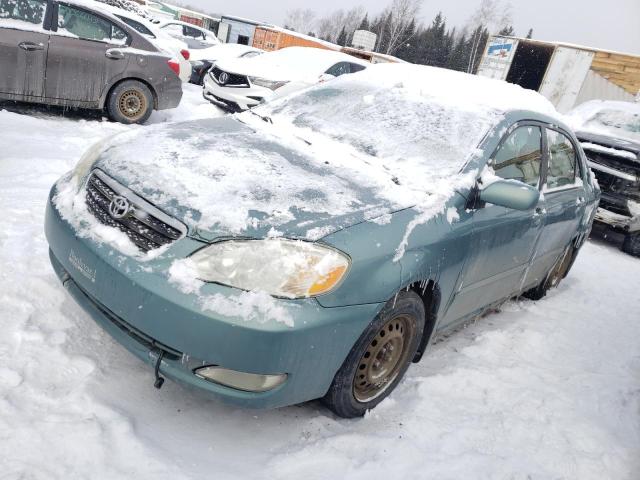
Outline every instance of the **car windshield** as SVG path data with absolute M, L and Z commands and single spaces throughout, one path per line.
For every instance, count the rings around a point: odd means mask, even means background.
M 585 125 L 588 127 L 594 127 L 608 131 L 615 135 L 629 137 L 633 137 L 640 142 L 640 106 L 638 106 L 636 111 L 630 110 L 604 109 L 596 113 Z
M 288 98 L 286 102 L 274 102 L 254 109 L 257 114 L 270 119 L 278 126 L 289 124 L 298 129 L 298 134 L 314 144 L 313 136 L 318 134 L 350 146 L 362 154 L 382 160 L 384 164 L 409 162 L 437 168 L 440 173 L 454 173 L 458 171 L 478 145 L 497 117 L 496 111 L 489 108 L 479 108 L 446 96 L 430 95 L 429 89 L 423 89 L 420 80 L 415 81 L 406 76 L 400 81 L 397 76 L 381 77 L 380 72 L 391 73 L 393 69 L 380 70 L 379 66 L 360 73 L 341 77 Z

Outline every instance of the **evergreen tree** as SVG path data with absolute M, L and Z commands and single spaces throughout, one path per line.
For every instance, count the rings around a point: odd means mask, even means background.
M 527 39 L 531 39 L 532 38 L 533 30 L 534 29 L 530 28 L 526 36 Z
M 509 25 L 504 27 L 498 32 L 498 35 L 507 36 L 514 36 L 514 30 L 513 26 Z
M 347 32 L 346 32 L 344 27 L 343 27 L 339 35 L 336 43 L 341 46 L 347 46 L 347 40 L 348 42 L 347 36 Z
M 366 14 L 359 26 L 358 29 L 359 30 L 364 30 L 368 31 L 370 28 L 370 26 L 368 18 L 368 14 Z

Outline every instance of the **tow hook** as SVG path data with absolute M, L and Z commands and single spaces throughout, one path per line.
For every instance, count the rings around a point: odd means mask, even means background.
M 165 379 L 160 375 L 160 366 L 165 353 L 164 350 L 160 349 L 158 355 L 156 362 L 154 371 L 155 377 L 154 387 L 158 389 L 161 389 L 163 385 Z

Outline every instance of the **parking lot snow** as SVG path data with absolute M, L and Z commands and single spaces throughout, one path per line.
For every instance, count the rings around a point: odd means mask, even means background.
M 132 127 L 32 108 L 0 108 L 0 408 L 0 465 L 3 479 L 134 479 L 330 478 L 363 479 L 427 478 L 450 479 L 635 479 L 640 469 L 640 262 L 601 240 L 586 244 L 568 278 L 543 300 L 515 302 L 433 345 L 421 363 L 412 367 L 398 389 L 372 413 L 359 420 L 339 420 L 317 403 L 264 412 L 240 410 L 168 381 L 160 392 L 153 388 L 152 372 L 103 332 L 67 295 L 49 265 L 42 218 L 49 188 L 60 175 L 72 168 L 84 150 L 97 140 Z M 188 88 L 182 108 L 153 114 L 152 122 L 165 122 L 220 114 L 199 97 L 199 90 Z

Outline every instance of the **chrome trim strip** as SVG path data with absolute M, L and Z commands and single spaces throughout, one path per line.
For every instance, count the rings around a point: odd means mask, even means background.
M 95 175 L 115 192 L 131 201 L 137 207 L 180 232 L 182 239 L 187 233 L 187 228 L 184 224 L 169 216 L 139 196 L 110 177 L 101 170 L 96 168 L 91 172 Z M 144 223 L 144 221 L 139 219 L 136 215 L 136 218 Z
M 590 168 L 601 171 L 620 178 L 630 181 L 638 181 L 638 178 L 630 174 L 625 173 L 595 162 L 588 160 L 587 162 Z

